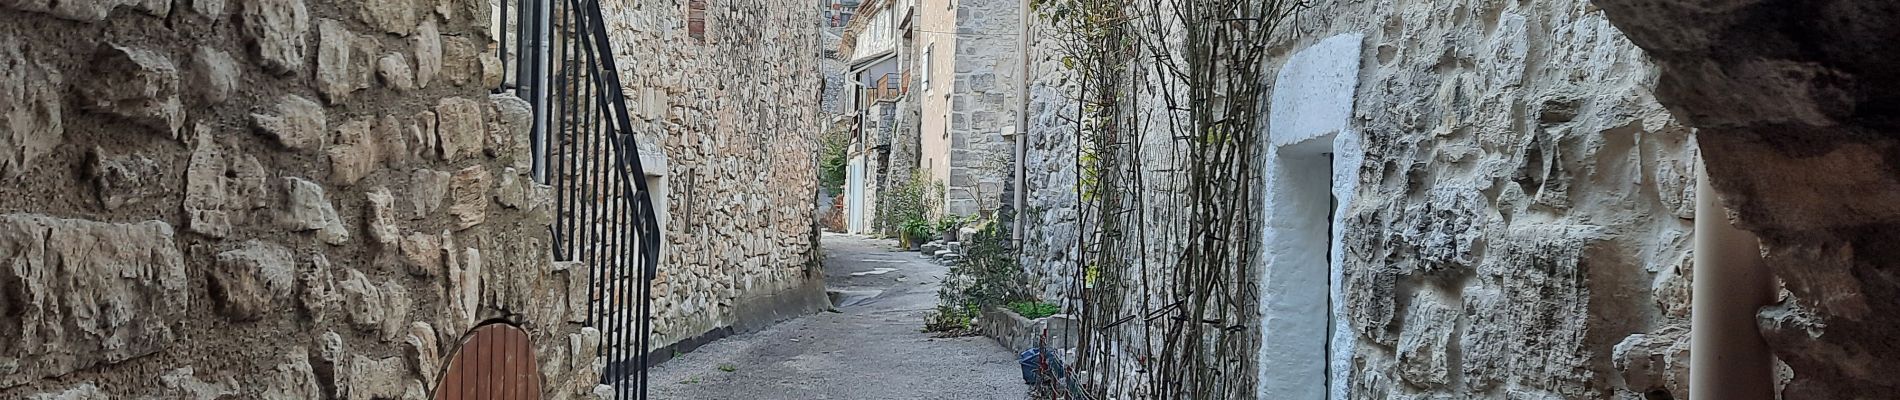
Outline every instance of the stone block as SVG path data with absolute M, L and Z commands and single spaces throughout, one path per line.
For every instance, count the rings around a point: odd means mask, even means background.
M 111 400 L 112 397 L 92 382 L 83 382 L 65 389 L 55 392 L 45 392 L 26 396 L 25 400 Z
M 402 53 L 392 53 L 384 56 L 378 60 L 377 65 L 378 76 L 383 85 L 402 91 L 408 91 L 416 89 L 416 82 L 415 73 L 408 60 Z
M 287 75 L 303 71 L 306 48 L 305 36 L 310 26 L 310 13 L 303 0 L 259 0 L 243 2 L 241 12 L 241 28 L 251 43 L 250 47 L 266 69 L 278 74 Z
M 180 78 L 177 66 L 171 59 L 162 53 L 112 44 L 101 45 L 90 62 L 89 79 L 76 84 L 86 110 L 118 117 L 130 122 L 156 131 L 171 139 L 178 139 L 186 115 L 179 95 Z
M 286 177 L 285 182 L 287 203 L 280 218 L 282 224 L 296 231 L 314 231 L 320 240 L 331 245 L 339 245 L 348 241 L 350 234 L 325 194 L 324 189 L 317 183 L 294 177 Z
M 377 0 L 358 2 L 357 17 L 369 25 L 385 32 L 401 36 L 407 36 L 417 26 L 418 20 L 417 8 L 413 0 Z
M 384 318 L 389 308 L 385 300 L 382 287 L 372 282 L 361 271 L 345 268 L 346 278 L 341 281 L 338 286 L 343 302 L 348 321 L 359 330 L 370 332 L 380 331 L 384 325 Z
M 0 117 L 9 122 L 0 125 L 0 176 L 15 177 L 22 174 L 37 162 L 38 158 L 63 143 L 62 99 L 63 81 L 60 71 L 31 58 L 18 39 L 10 35 L 0 35 Z
M 452 243 L 452 237 L 447 230 L 440 236 L 418 232 L 412 233 L 401 240 L 400 249 L 405 259 L 405 264 L 409 273 L 416 276 L 431 277 L 439 276 L 446 260 L 448 250 L 444 248 L 444 243 Z
M 334 144 L 326 152 L 331 165 L 330 182 L 340 185 L 352 185 L 382 166 L 381 151 L 378 140 L 372 136 L 373 124 L 370 119 L 358 119 L 345 122 L 336 128 Z
M 0 308 L 0 364 L 9 367 L 0 373 L 0 388 L 7 388 L 104 364 L 112 364 L 161 351 L 175 339 L 169 323 L 182 318 L 189 309 L 190 295 L 184 260 L 178 249 L 172 227 L 164 222 L 111 223 L 59 218 L 30 214 L 0 215 L 0 252 L 7 267 L 0 268 L 0 293 L 7 293 L 8 306 Z
M 169 371 L 159 377 L 159 392 L 170 398 L 193 399 L 217 399 L 239 396 L 238 386 L 235 380 L 228 375 L 214 374 L 213 381 L 206 381 L 198 377 L 193 367 L 187 366 Z
M 400 228 L 396 222 L 397 217 L 395 207 L 394 195 L 385 187 L 377 187 L 365 193 L 368 206 L 368 212 L 366 218 L 367 223 L 366 230 L 372 241 L 386 248 L 393 248 L 400 239 Z
M 402 359 L 397 357 L 371 358 L 358 354 L 350 360 L 346 376 L 348 381 L 338 387 L 342 398 L 350 400 L 396 399 L 403 394 L 408 375 L 404 373 L 404 364 Z
M 190 4 L 191 10 L 211 20 L 221 20 L 226 16 L 227 8 L 227 0 L 190 0 Z
M 319 19 L 319 36 L 316 78 L 317 87 L 324 100 L 331 104 L 344 103 L 352 93 L 369 87 L 373 57 L 381 51 L 374 49 L 374 39 L 362 38 L 345 27 L 341 21 L 329 19 Z
M 471 40 L 465 37 L 449 35 L 443 35 L 441 39 L 441 77 L 451 84 L 459 86 L 478 81 L 481 66 L 477 59 L 482 53 Z
M 308 262 L 300 263 L 298 276 L 299 286 L 298 296 L 300 305 L 310 319 L 319 322 L 324 321 L 330 304 L 335 302 L 341 297 L 336 283 L 331 274 L 331 264 L 321 252 L 314 252 L 310 254 Z
M 252 113 L 251 118 L 253 126 L 262 134 L 289 149 L 299 151 L 313 151 L 324 148 L 327 126 L 327 121 L 323 106 L 313 101 L 295 94 L 287 94 L 278 99 L 275 115 Z
M 410 368 L 424 381 L 435 382 L 442 363 L 438 345 L 437 333 L 431 325 L 425 322 L 417 321 L 410 324 L 404 343 L 403 351 Z
M 283 246 L 255 240 L 251 240 L 218 254 L 214 268 L 209 274 L 212 297 L 218 301 L 220 312 L 230 319 L 238 321 L 253 321 L 261 319 L 275 309 L 274 305 L 277 300 L 288 298 L 296 288 L 297 270 L 292 252 Z
M 310 358 L 305 349 L 298 347 L 286 352 L 287 362 L 277 364 L 274 369 L 263 371 L 261 379 L 252 380 L 251 388 L 256 391 L 257 398 L 264 400 L 301 400 L 325 398 L 322 388 L 310 362 Z
M 488 212 L 489 198 L 488 194 L 491 188 L 491 179 L 488 170 L 481 166 L 472 166 L 456 172 L 450 186 L 450 203 L 448 213 L 455 221 L 455 225 L 458 230 L 466 229 L 485 222 Z
M 103 149 L 94 148 L 91 153 L 91 161 L 88 173 L 95 190 L 95 196 L 106 209 L 113 210 L 140 203 L 146 199 L 162 195 L 165 191 L 162 173 L 165 172 L 158 163 L 150 158 L 138 153 L 115 156 L 106 154 Z
M 442 37 L 434 20 L 427 18 L 417 27 L 411 41 L 416 62 L 415 82 L 416 88 L 427 88 L 437 75 L 441 72 L 443 65 L 443 58 Z
M 409 187 L 410 199 L 414 212 L 410 219 L 417 220 L 422 219 L 434 213 L 442 207 L 443 201 L 447 194 L 453 177 L 450 172 L 425 169 L 415 169 L 412 174 Z
M 1439 388 L 1450 384 L 1452 363 L 1451 347 L 1460 317 L 1460 310 L 1448 304 L 1435 289 L 1424 288 L 1413 297 L 1401 329 L 1398 350 L 1398 375 L 1407 382 L 1422 388 Z
M 479 154 L 484 145 L 487 132 L 484 126 L 484 114 L 479 103 L 465 98 L 451 97 L 440 100 L 434 110 L 437 118 L 436 129 L 436 141 L 439 146 L 437 158 L 448 161 L 454 161 Z
M 1658 394 L 1667 395 L 1666 398 L 1689 399 L 1690 336 L 1688 326 L 1679 324 L 1664 327 L 1656 332 L 1630 335 L 1614 347 L 1611 361 L 1614 368 L 1623 377 L 1623 389 L 1650 398 L 1659 398 Z
M 193 54 L 191 69 L 192 84 L 199 98 L 206 103 L 215 104 L 224 102 L 239 86 L 242 71 L 241 66 L 227 53 L 211 46 L 199 46 Z

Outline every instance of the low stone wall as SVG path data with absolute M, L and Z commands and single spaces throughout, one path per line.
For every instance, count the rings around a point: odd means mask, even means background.
M 1079 343 L 1080 337 L 1075 325 L 1077 322 L 1064 315 L 1057 315 L 1031 320 L 1005 308 L 990 308 L 977 322 L 983 335 L 992 338 L 1005 347 L 1017 354 L 1034 347 L 1042 347 L 1059 351 L 1073 348 Z

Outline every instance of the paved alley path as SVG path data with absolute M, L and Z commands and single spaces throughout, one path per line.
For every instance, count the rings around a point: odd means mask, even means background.
M 895 241 L 863 239 L 855 236 L 824 234 L 825 270 L 828 288 L 847 292 L 837 313 L 825 312 L 782 323 L 759 332 L 722 339 L 660 365 L 651 370 L 652 400 L 708 399 L 737 400 L 874 399 L 878 400 L 941 399 L 1023 399 L 1026 392 L 1011 352 L 986 337 L 936 338 L 920 331 L 926 314 L 935 307 L 938 282 L 948 268 L 920 258 L 917 253 L 895 252 Z

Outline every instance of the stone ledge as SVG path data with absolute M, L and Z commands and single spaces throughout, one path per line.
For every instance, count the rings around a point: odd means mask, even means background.
M 1066 314 L 1059 314 L 1033 320 L 1028 319 L 1009 309 L 998 307 L 993 307 L 983 314 L 977 324 L 984 336 L 994 339 L 1001 345 L 1017 354 L 1036 346 L 1046 331 L 1048 348 L 1065 349 L 1075 346 L 1075 340 L 1080 336 L 1075 327 L 1076 322 Z

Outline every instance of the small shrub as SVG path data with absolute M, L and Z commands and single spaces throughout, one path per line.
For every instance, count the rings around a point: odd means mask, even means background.
M 1060 307 L 1056 305 L 1039 301 L 1017 301 L 1006 304 L 1007 308 L 1028 319 L 1032 320 L 1046 317 L 1060 313 Z

